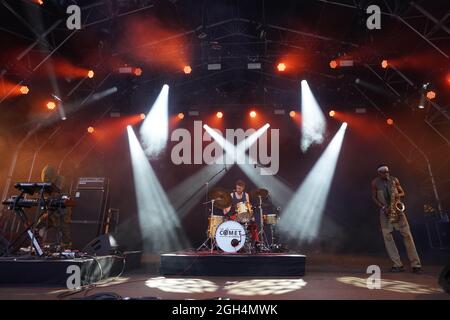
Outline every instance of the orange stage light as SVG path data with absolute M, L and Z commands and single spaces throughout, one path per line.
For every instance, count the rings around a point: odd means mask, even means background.
M 278 63 L 277 67 L 278 71 L 282 72 L 286 70 L 286 64 L 281 62 L 282 63 Z
M 24 95 L 28 94 L 29 90 L 30 89 L 26 86 L 21 86 L 19 90 L 20 90 L 21 94 L 25 94 Z
M 189 74 L 193 71 L 192 70 L 191 66 L 187 65 L 185 65 L 183 70 L 185 74 Z
M 223 113 L 219 111 L 219 112 L 216 113 L 216 117 L 220 119 L 223 118 Z
M 256 111 L 254 111 L 252 110 L 249 114 L 251 118 L 255 118 L 257 115 Z
M 49 101 L 46 105 L 49 110 L 53 110 L 57 107 L 56 106 L 55 102 L 51 101 Z
M 334 117 L 336 114 L 337 113 L 333 110 L 331 110 L 330 112 L 329 110 L 329 115 L 330 117 Z
M 137 76 L 141 76 L 142 74 L 142 69 L 140 68 L 135 68 L 133 73 Z
M 91 134 L 95 131 L 94 127 L 91 126 L 87 128 L 87 132 Z
M 432 98 L 433 100 L 436 96 L 436 93 L 433 91 L 431 90 L 426 93 L 426 97 L 431 100 Z
M 93 78 L 94 76 L 94 71 L 93 70 L 89 70 L 87 74 L 88 78 Z
M 334 69 L 337 68 L 338 64 L 336 60 L 331 60 L 329 64 L 330 68 Z
M 143 113 L 140 114 L 140 119 L 144 120 L 146 117 L 147 116 Z
M 388 66 L 388 61 L 386 60 L 382 60 L 381 64 L 382 68 L 386 69 Z
M 290 115 L 291 118 L 295 117 L 296 113 L 295 111 L 290 111 L 289 115 Z
M 178 117 L 179 119 L 183 119 L 185 115 L 183 114 L 185 113 L 180 113 L 182 112 L 178 113 Z
M 390 118 L 389 117 L 386 121 L 387 124 L 389 125 L 393 125 L 394 124 L 394 120 Z

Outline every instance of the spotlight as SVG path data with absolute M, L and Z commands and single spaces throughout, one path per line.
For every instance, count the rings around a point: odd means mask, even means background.
M 296 116 L 296 112 L 294 111 L 290 111 L 289 116 L 292 118 Z
M 179 119 L 183 119 L 185 117 L 184 113 L 180 112 L 180 114 L 179 112 L 177 116 Z
M 336 113 L 334 110 L 330 110 L 332 111 L 329 111 L 329 115 L 330 117 L 334 117 Z
M 257 115 L 256 111 L 252 110 L 249 114 L 251 118 L 255 118 Z
M 336 60 L 331 60 L 329 64 L 330 68 L 334 69 L 337 68 L 338 64 Z
M 49 101 L 46 105 L 49 110 L 53 110 L 57 107 L 56 106 L 55 102 L 51 101 Z
M 29 90 L 30 89 L 26 86 L 21 86 L 20 89 L 21 94 L 25 95 L 28 94 Z
M 282 72 L 286 70 L 286 64 L 281 62 L 282 63 L 278 63 L 277 67 L 278 71 Z
M 169 113 L 168 108 L 169 86 L 164 84 L 158 96 L 148 112 L 144 121 L 140 129 L 140 134 L 143 146 L 146 154 L 151 157 L 158 157 L 166 146 L 168 140 L 169 128 Z
M 430 92 L 429 90 L 426 94 L 426 97 L 431 100 L 435 98 L 436 96 L 436 95 L 435 91 L 430 90 Z
M 87 74 L 88 78 L 93 78 L 94 76 L 94 71 L 93 70 L 89 70 Z
M 135 68 L 133 73 L 134 73 L 135 76 L 141 76 L 142 74 L 142 69 L 140 68 Z
M 386 69 L 388 66 L 388 61 L 386 60 L 382 60 L 381 65 L 382 68 Z
M 321 144 L 324 139 L 326 128 L 326 119 L 306 80 L 301 80 L 301 114 L 302 118 L 301 129 L 301 143 L 300 145 L 302 152 L 306 152 L 312 144 Z
M 95 131 L 94 127 L 91 126 L 87 128 L 87 132 L 91 134 Z
M 140 117 L 143 121 L 146 117 L 147 116 L 143 113 L 142 114 L 141 112 Z
M 220 119 L 223 118 L 223 113 L 219 111 L 219 112 L 216 113 L 216 117 Z
M 183 70 L 185 74 L 190 74 L 192 72 L 192 68 L 188 65 L 185 65 Z
M 387 124 L 389 125 L 393 125 L 394 124 L 394 120 L 392 118 L 388 118 L 386 121 Z

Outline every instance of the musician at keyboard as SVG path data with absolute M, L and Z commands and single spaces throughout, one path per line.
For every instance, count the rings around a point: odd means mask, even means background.
M 62 206 L 59 207 L 55 206 L 50 206 L 37 222 L 36 227 L 39 232 L 39 235 L 43 238 L 45 242 L 49 242 L 48 239 L 51 233 L 55 233 L 55 240 L 56 245 L 60 245 L 62 249 L 69 249 L 71 246 L 70 226 L 71 222 L 71 208 Z M 46 195 L 46 199 L 56 203 L 61 200 L 62 196 L 63 184 L 64 178 L 58 175 L 56 169 L 48 164 L 41 172 L 41 181 L 46 182 L 53 183 L 57 188 Z

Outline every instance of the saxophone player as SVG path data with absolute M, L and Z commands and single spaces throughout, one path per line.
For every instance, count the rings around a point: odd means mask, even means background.
M 392 272 L 402 272 L 404 269 L 392 234 L 394 229 L 399 231 L 403 238 L 404 243 L 411 266 L 414 273 L 422 273 L 421 265 L 407 219 L 404 213 L 404 206 L 400 201 L 401 197 L 406 195 L 398 179 L 390 175 L 388 166 L 384 165 L 380 165 L 377 170 L 379 176 L 371 181 L 373 201 L 380 207 L 380 220 L 381 228 L 386 249 L 389 256 L 393 263 Z

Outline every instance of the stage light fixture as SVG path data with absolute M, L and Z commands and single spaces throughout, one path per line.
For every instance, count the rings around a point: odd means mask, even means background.
M 296 116 L 296 112 L 294 111 L 290 111 L 289 116 L 292 118 Z
M 185 65 L 183 70 L 185 74 L 189 74 L 193 71 L 192 70 L 191 66 L 187 65 Z
M 142 69 L 138 67 L 136 68 L 135 68 L 133 72 L 135 76 L 141 76 L 142 74 Z
M 320 144 L 323 142 L 326 128 L 326 120 L 321 108 L 317 102 L 306 80 L 301 80 L 301 114 L 302 118 L 301 129 L 301 141 L 300 145 L 302 152 L 306 152 L 312 144 Z
M 388 61 L 386 60 L 382 60 L 381 65 L 382 68 L 386 69 L 388 66 Z
M 87 132 L 91 134 L 95 131 L 94 127 L 90 126 L 87 128 Z
M 168 107 L 169 87 L 166 83 L 162 88 L 158 96 L 151 107 L 140 129 L 140 133 L 142 144 L 146 154 L 150 157 L 157 157 L 165 148 L 168 140 L 169 130 L 169 116 Z
M 223 113 L 219 111 L 219 112 L 216 113 L 216 117 L 220 119 L 223 118 Z
M 146 117 L 147 116 L 143 113 L 142 114 L 141 112 L 140 117 L 143 121 Z
M 330 110 L 332 111 L 329 111 L 329 115 L 330 117 L 334 117 L 336 113 L 334 110 Z
M 21 86 L 19 90 L 20 90 L 21 94 L 25 95 L 29 93 L 29 88 L 26 86 Z
M 329 64 L 330 68 L 334 69 L 337 68 L 338 64 L 336 60 L 331 60 Z
M 177 116 L 180 120 L 183 119 L 185 117 L 184 113 L 180 112 L 180 114 L 179 112 Z
M 248 63 L 247 66 L 248 69 L 251 70 L 257 70 L 261 69 L 261 63 Z
M 435 98 L 436 96 L 436 92 L 432 90 L 430 90 L 426 93 L 426 97 L 431 100 Z
M 219 63 L 211 63 L 213 64 L 208 64 L 207 66 L 207 70 L 213 71 L 216 70 L 221 70 L 221 64 Z
M 51 101 L 49 101 L 48 103 L 47 101 L 46 107 L 47 105 L 47 109 L 52 110 L 53 110 L 57 107 L 56 106 L 55 102 Z
M 286 65 L 285 63 L 281 62 L 279 64 L 278 62 L 277 68 L 279 72 L 283 72 L 285 71 L 287 66 Z
M 393 125 L 394 124 L 394 120 L 392 118 L 388 118 L 386 121 L 387 124 L 389 125 Z
M 249 114 L 251 118 L 255 118 L 257 115 L 256 111 L 252 110 L 252 112 L 251 110 Z
M 87 74 L 88 78 L 93 78 L 94 76 L 94 71 L 93 70 L 89 70 Z

